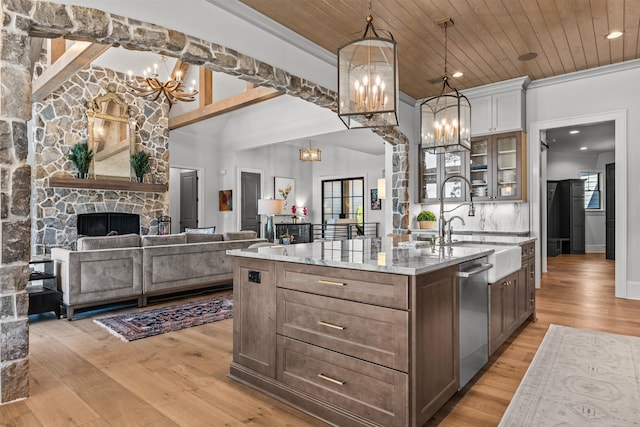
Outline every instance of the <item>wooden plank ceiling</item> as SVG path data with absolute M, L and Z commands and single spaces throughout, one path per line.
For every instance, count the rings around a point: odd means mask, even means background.
M 461 70 L 465 74 L 460 78 L 452 79 L 452 84 L 459 90 L 526 75 L 534 80 L 634 59 L 640 57 L 639 38 L 640 0 L 371 0 L 372 13 L 376 30 L 390 30 L 398 44 L 400 90 L 417 99 L 438 94 L 442 83 L 429 82 L 442 76 L 444 69 L 444 33 L 436 22 L 450 16 L 456 24 L 448 29 L 448 74 Z M 249 6 L 335 54 L 339 46 L 362 36 L 366 24 L 365 20 L 368 10 L 368 0 L 240 0 Z M 613 30 L 624 31 L 624 36 L 610 41 L 604 37 Z M 534 60 L 522 61 L 517 57 L 533 52 L 538 55 Z

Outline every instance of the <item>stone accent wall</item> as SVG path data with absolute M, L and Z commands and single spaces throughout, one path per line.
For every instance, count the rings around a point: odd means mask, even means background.
M 28 278 L 28 266 L 30 239 L 29 203 L 27 195 L 31 193 L 30 172 L 26 159 L 28 145 L 26 123 L 31 114 L 30 37 L 54 38 L 59 37 L 97 42 L 146 51 L 151 50 L 178 58 L 188 63 L 227 73 L 262 86 L 273 87 L 336 112 L 336 93 L 285 71 L 222 46 L 154 25 L 88 8 L 27 0 L 0 0 L 2 27 L 0 34 L 0 237 L 2 241 L 0 256 L 0 404 L 28 396 L 28 324 L 27 319 L 28 301 L 25 289 Z M 402 151 L 408 153 L 408 142 L 406 136 L 395 129 L 381 132 L 385 140 L 393 145 L 406 146 Z M 399 210 L 402 203 L 394 203 L 394 223 L 404 227 L 408 226 L 408 209 Z M 401 166 L 408 172 L 408 161 Z M 405 173 L 398 169 L 399 178 Z
M 87 102 L 113 89 L 131 107 L 138 127 L 135 133 L 135 151 L 145 150 L 151 157 L 151 172 L 145 177 L 149 182 L 163 184 L 168 182 L 169 161 L 168 140 L 168 103 L 147 101 L 128 92 L 123 80 L 125 76 L 113 71 L 93 66 L 78 73 L 42 101 L 33 104 L 34 136 L 34 190 L 32 196 L 32 238 L 35 255 L 49 254 L 51 247 L 74 248 L 77 237 L 77 213 L 110 212 L 135 213 L 141 215 L 141 234 L 153 234 L 157 232 L 156 216 L 168 214 L 168 194 L 156 193 L 68 188 L 49 188 L 49 177 L 62 175 L 75 176 L 76 170 L 67 156 L 72 146 L 78 142 L 87 140 Z
M 28 148 L 27 123 L 31 114 L 31 79 L 29 66 L 30 38 L 27 33 L 29 19 L 20 5 L 16 5 L 17 13 L 3 12 L 0 39 L 0 237 L 1 241 L 0 260 L 0 404 L 27 397 L 29 392 L 28 329 L 28 295 L 25 290 L 29 275 L 28 264 L 30 253 L 30 238 L 29 202 L 31 171 L 26 161 Z M 2 1 L 3 9 L 7 1 Z

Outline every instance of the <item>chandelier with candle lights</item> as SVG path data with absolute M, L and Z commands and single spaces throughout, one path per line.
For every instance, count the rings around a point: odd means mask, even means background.
M 158 64 L 154 63 L 152 71 L 150 67 L 143 71 L 143 77 L 133 75 L 132 71 L 128 71 L 128 77 L 126 84 L 135 95 L 142 97 L 148 100 L 155 101 L 163 94 L 169 103 L 169 108 L 178 101 L 187 102 L 195 101 L 195 95 L 199 94 L 196 88 L 196 81 L 192 80 L 191 86 L 185 90 L 182 72 L 179 70 L 175 72 L 173 76 L 169 76 L 164 82 L 159 79 L 158 70 Z M 166 66 L 167 58 L 164 56 L 160 56 L 161 62 Z
M 371 2 L 369 2 L 369 13 L 366 19 L 367 24 L 362 38 L 349 43 L 338 49 L 338 115 L 348 128 L 359 128 L 389 126 L 394 126 L 398 124 L 396 108 L 398 104 L 399 94 L 398 90 L 397 57 L 396 43 L 390 32 L 386 38 L 379 36 L 373 24 L 373 17 L 371 13 Z
M 447 152 L 456 152 L 470 149 L 471 124 L 471 107 L 467 98 L 450 85 L 447 70 L 447 28 L 454 25 L 452 18 L 446 18 L 437 23 L 444 31 L 444 66 L 443 85 L 440 95 L 428 99 L 421 104 L 420 124 L 422 147 L 436 154 Z

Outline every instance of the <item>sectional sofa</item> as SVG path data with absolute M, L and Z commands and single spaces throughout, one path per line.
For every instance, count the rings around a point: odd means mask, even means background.
M 221 234 L 181 234 L 158 236 L 142 236 L 135 234 L 99 237 L 83 237 L 78 239 L 75 250 L 53 248 L 51 252 L 59 287 L 62 291 L 68 319 L 72 320 L 75 309 L 128 300 L 138 300 L 138 306 L 146 306 L 149 297 L 224 284 L 232 283 L 232 262 L 225 250 L 244 248 L 265 240 L 256 238 L 256 233 L 252 231 L 241 231 Z

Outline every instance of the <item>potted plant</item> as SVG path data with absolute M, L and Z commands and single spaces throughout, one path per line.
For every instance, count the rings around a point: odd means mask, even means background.
M 420 229 L 431 229 L 435 228 L 437 220 L 435 215 L 432 211 L 424 210 L 418 214 L 417 219 Z
M 149 172 L 150 168 L 150 159 L 148 154 L 142 150 L 131 155 L 131 165 L 136 175 L 137 182 L 143 182 L 143 178 L 144 174 Z
M 88 173 L 91 163 L 93 156 L 93 151 L 89 149 L 87 143 L 79 142 L 72 147 L 68 155 L 69 160 L 73 163 L 77 170 L 77 174 L 78 178 L 86 179 L 88 177 Z
M 282 239 L 282 243 L 285 245 L 287 245 L 293 242 L 293 240 L 294 236 L 288 233 L 288 230 L 279 237 Z

